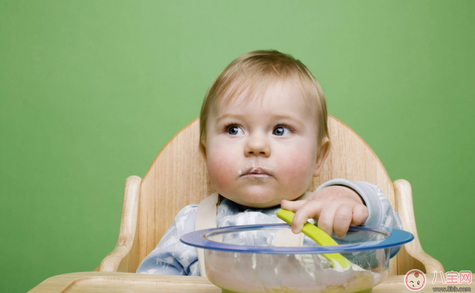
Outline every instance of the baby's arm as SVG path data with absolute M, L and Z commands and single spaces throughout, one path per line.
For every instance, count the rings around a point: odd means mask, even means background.
M 184 244 L 180 242 L 180 237 L 186 233 L 194 231 L 196 215 L 197 205 L 189 205 L 182 209 L 177 215 L 174 222 L 164 235 L 154 250 L 148 255 L 145 258 L 137 269 L 137 273 L 142 273 L 168 275 L 189 275 L 193 276 L 200 275 L 198 265 L 196 248 Z

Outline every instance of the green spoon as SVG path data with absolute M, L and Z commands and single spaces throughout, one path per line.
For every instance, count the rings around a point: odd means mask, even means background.
M 314 225 L 308 222 L 306 222 L 302 228 L 302 232 L 321 246 L 332 246 L 339 244 L 325 232 L 321 229 Z M 344 269 L 349 267 L 353 264 L 349 260 L 342 255 L 338 253 L 332 253 L 328 254 L 322 254 L 325 258 L 331 262 L 334 268 L 342 267 Z M 281 209 L 276 212 L 277 216 L 288 224 L 291 225 L 295 214 L 290 211 Z

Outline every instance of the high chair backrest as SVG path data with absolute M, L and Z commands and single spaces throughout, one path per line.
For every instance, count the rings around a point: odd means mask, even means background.
M 205 163 L 199 150 L 199 118 L 186 126 L 169 141 L 156 157 L 142 180 L 137 177 L 137 186 L 140 186 L 138 201 L 138 208 L 127 211 L 126 207 L 128 198 L 124 198 L 124 211 L 122 217 L 121 231 L 116 249 L 108 257 L 112 258 L 121 255 L 120 264 L 117 268 L 108 270 L 116 270 L 128 272 L 134 272 L 143 259 L 152 251 L 172 223 L 179 210 L 188 205 L 194 203 L 198 204 L 202 199 L 214 192 L 209 181 Z M 328 122 L 331 144 L 331 151 L 326 160 L 320 177 L 314 178 L 313 183 L 309 190 L 313 190 L 322 183 L 335 178 L 343 178 L 354 181 L 366 181 L 377 185 L 384 193 L 393 207 L 397 211 L 397 206 L 395 200 L 395 188 L 381 162 L 372 150 L 354 131 L 337 119 L 329 115 Z M 423 265 L 409 255 L 403 248 L 391 261 L 389 275 L 404 274 L 410 269 L 417 268 L 424 269 Z M 134 214 L 131 218 L 137 219 L 124 224 L 125 213 Z M 415 229 L 415 223 L 406 222 L 401 218 L 405 226 L 414 226 L 412 233 L 418 233 Z M 101 266 L 101 270 L 107 270 L 107 257 Z M 420 246 L 418 240 L 414 248 L 418 250 Z M 412 196 L 410 206 L 412 210 Z

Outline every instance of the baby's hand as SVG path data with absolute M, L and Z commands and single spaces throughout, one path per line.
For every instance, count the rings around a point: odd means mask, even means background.
M 308 219 L 313 218 L 318 222 L 318 227 L 330 235 L 334 232 L 337 237 L 341 238 L 345 236 L 348 230 L 350 225 L 360 225 L 364 223 L 368 217 L 368 210 L 360 196 L 356 192 L 349 188 L 341 186 L 329 186 L 311 194 L 306 200 L 288 201 L 284 199 L 281 203 L 281 208 L 292 211 L 295 213 L 291 229 L 295 233 L 300 233 L 303 226 Z

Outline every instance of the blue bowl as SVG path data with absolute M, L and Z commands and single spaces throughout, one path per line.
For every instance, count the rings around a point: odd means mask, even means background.
M 264 292 L 371 292 L 373 287 L 380 283 L 387 275 L 391 253 L 395 253 L 402 245 L 413 240 L 413 234 L 402 230 L 379 227 L 351 226 L 348 232 L 344 238 L 332 237 L 340 245 L 332 246 L 320 246 L 305 235 L 301 245 L 285 246 L 276 246 L 279 235 L 292 236 L 289 224 L 268 224 L 266 225 L 253 225 L 233 226 L 195 231 L 182 236 L 180 240 L 184 243 L 204 250 L 206 266 L 206 274 L 209 280 L 225 292 L 257 293 Z M 330 253 L 340 253 L 353 263 L 351 267 L 344 269 L 335 267 L 323 256 Z

